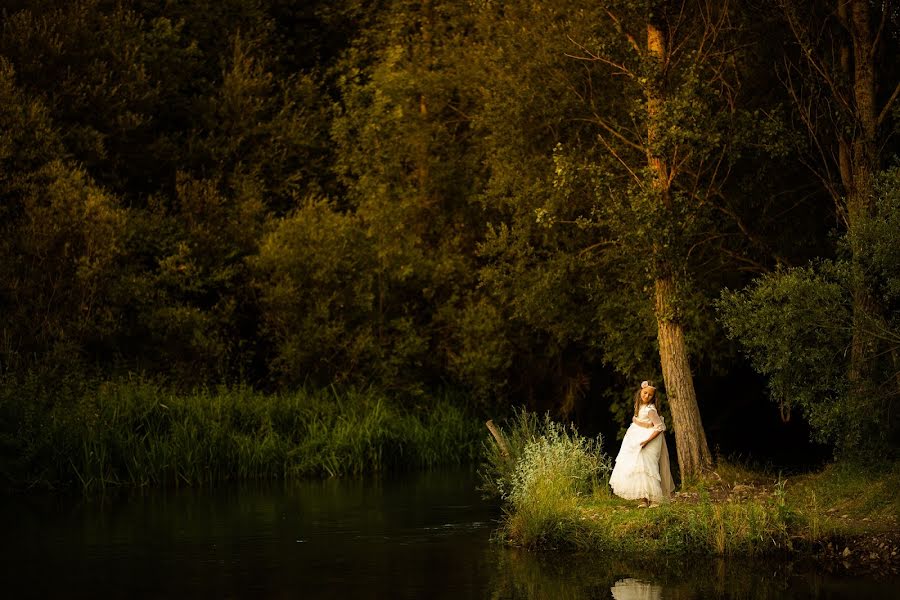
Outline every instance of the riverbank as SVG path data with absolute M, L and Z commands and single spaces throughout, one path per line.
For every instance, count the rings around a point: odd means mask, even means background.
M 508 510 L 497 537 L 505 543 L 513 546 L 562 548 L 612 554 L 694 554 L 728 556 L 767 556 L 781 553 L 812 555 L 822 560 L 831 570 L 890 575 L 900 574 L 900 463 L 885 464 L 878 468 L 841 463 L 831 464 L 820 472 L 786 477 L 720 463 L 714 471 L 676 493 L 672 503 L 646 508 L 612 495 L 603 485 L 586 494 L 575 494 L 567 499 L 548 499 L 555 507 L 532 507 Z
M 182 394 L 148 381 L 125 380 L 90 384 L 43 386 L 28 381 L 0 386 L 0 485 L 9 489 L 46 489 L 79 488 L 88 493 L 110 487 L 202 485 L 221 481 L 265 478 L 276 479 L 354 475 L 472 463 L 482 438 L 482 423 L 465 413 L 453 399 L 442 395 L 403 404 L 378 391 L 354 389 L 301 389 L 289 393 L 265 394 L 244 386 L 212 388 Z
M 557 548 L 611 555 L 645 555 L 649 554 L 759 557 L 786 554 L 818 557 L 834 568 L 891 575 L 900 571 L 900 461 L 871 464 L 837 462 L 813 473 L 791 475 L 747 468 L 723 461 L 701 478 L 681 487 L 672 502 L 648 508 L 612 495 L 607 482 L 613 461 L 602 451 L 603 439 L 585 439 L 573 429 L 522 411 L 495 435 L 494 443 L 488 446 L 482 471 L 483 489 L 500 497 L 507 510 L 494 538 L 507 545 L 529 548 Z

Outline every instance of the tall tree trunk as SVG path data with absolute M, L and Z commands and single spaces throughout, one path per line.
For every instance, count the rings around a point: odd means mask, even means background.
M 655 281 L 655 309 L 658 328 L 658 339 L 661 362 L 666 392 L 670 405 L 675 428 L 677 456 L 683 478 L 693 476 L 711 465 L 711 458 L 699 411 L 689 363 L 689 357 L 683 327 L 677 320 L 677 310 L 674 304 L 676 296 L 676 284 L 672 277 L 661 277 Z
M 848 79 L 853 82 L 852 93 L 855 112 L 852 116 L 855 126 L 852 140 L 841 140 L 841 156 L 849 154 L 849 167 L 841 169 L 847 204 L 847 224 L 850 235 L 853 258 L 853 316 L 854 324 L 849 375 L 852 384 L 857 387 L 865 380 L 872 356 L 875 351 L 875 341 L 866 322 L 877 314 L 877 303 L 865 284 L 861 266 L 858 260 L 861 250 L 858 246 L 858 237 L 853 235 L 875 214 L 873 180 L 879 165 L 877 146 L 878 117 L 875 94 L 875 64 L 874 41 L 870 18 L 869 0 L 851 0 L 838 4 L 839 17 L 847 27 L 852 48 L 842 49 L 841 65 Z M 844 60 L 844 55 L 852 52 L 852 61 Z
M 655 283 L 655 307 L 661 363 L 667 396 L 670 402 L 675 429 L 678 460 L 682 478 L 690 478 L 711 465 L 711 457 L 700 416 L 689 363 L 689 358 L 683 326 L 678 320 L 677 287 L 672 268 L 660 254 L 659 248 L 654 250 L 658 273 Z M 672 205 L 671 182 L 673 178 L 666 160 L 657 154 L 655 147 L 659 129 L 663 125 L 659 122 L 663 93 L 661 89 L 652 85 L 647 88 L 648 130 L 647 161 L 654 174 L 652 185 L 659 202 L 671 211 Z M 666 66 L 667 39 L 663 28 L 653 23 L 647 23 L 647 49 L 649 54 L 657 59 L 663 74 Z

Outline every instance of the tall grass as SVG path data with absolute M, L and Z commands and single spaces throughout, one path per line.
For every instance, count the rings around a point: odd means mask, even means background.
M 516 413 L 508 426 L 501 431 L 502 444 L 493 438 L 485 447 L 485 463 L 481 471 L 484 491 L 498 494 L 508 504 L 503 529 L 507 538 L 529 545 L 553 545 L 557 540 L 566 539 L 576 525 L 573 520 L 579 513 L 577 509 L 584 498 L 593 496 L 605 487 L 611 468 L 611 459 L 601 451 L 601 437 L 591 439 L 581 436 L 573 426 L 567 427 L 552 421 L 547 415 L 541 420 L 534 414 L 521 411 Z
M 575 430 L 525 412 L 516 413 L 501 433 L 502 445 L 492 440 L 484 446 L 482 471 L 483 489 L 500 497 L 505 503 L 505 515 L 497 536 L 508 544 L 530 547 L 563 547 L 612 553 L 642 554 L 649 552 L 750 556 L 790 550 L 797 531 L 802 528 L 803 517 L 787 501 L 783 483 L 768 497 L 751 499 L 741 502 L 712 502 L 702 482 L 697 482 L 698 501 L 667 504 L 652 508 L 637 508 L 635 503 L 612 497 L 607 484 L 613 461 L 601 451 L 601 440 L 583 438 Z
M 777 500 L 718 503 L 705 498 L 697 503 L 672 503 L 650 508 L 637 508 L 634 503 L 621 500 L 603 492 L 592 496 L 559 504 L 563 510 L 549 519 L 535 518 L 534 509 L 513 509 L 503 525 L 502 536 L 511 544 L 532 547 L 552 546 L 619 554 L 639 554 L 651 553 L 755 556 L 793 550 L 796 515 Z
M 516 468 L 523 457 L 526 446 L 540 436 L 542 423 L 537 414 L 521 409 L 514 411 L 510 419 L 504 424 L 496 427 L 501 440 L 490 437 L 482 444 L 482 460 L 479 470 L 481 482 L 480 488 L 489 498 L 504 499 L 511 489 Z
M 511 448 L 504 454 L 496 443 L 484 446 L 485 465 L 482 470 L 486 490 L 496 492 L 505 503 L 505 515 L 496 537 L 510 545 L 529 547 L 563 547 L 615 555 L 644 556 L 650 554 L 727 556 L 747 557 L 810 551 L 852 536 L 895 532 L 900 515 L 900 462 L 861 465 L 847 462 L 830 465 L 820 472 L 787 478 L 721 462 L 714 472 L 681 488 L 684 493 L 673 502 L 650 508 L 639 508 L 636 503 L 611 496 L 605 481 L 611 463 L 592 442 L 545 419 L 542 423 L 534 415 L 518 414 L 500 438 Z
M 793 510 L 806 517 L 804 521 L 806 527 L 805 536 L 814 542 L 842 536 L 851 536 L 867 532 L 895 530 L 900 519 L 900 495 L 896 494 L 900 486 L 900 462 L 877 459 L 865 464 L 847 461 L 829 465 L 820 472 L 794 478 L 788 485 L 787 501 Z
M 447 397 L 437 397 L 419 407 L 404 407 L 374 390 L 302 389 L 291 393 L 265 394 L 240 385 L 178 394 L 153 383 L 137 380 L 65 386 L 49 389 L 39 384 L 11 386 L 8 380 L 0 388 L 0 475 L 8 486 L 79 486 L 87 491 L 109 486 L 192 485 L 239 479 L 353 475 L 472 462 L 482 430 L 479 421 L 469 417 Z

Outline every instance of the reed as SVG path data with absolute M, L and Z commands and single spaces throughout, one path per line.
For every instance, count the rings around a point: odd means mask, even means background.
M 290 393 L 264 394 L 245 386 L 221 387 L 180 394 L 149 381 L 125 380 L 92 385 L 82 384 L 52 389 L 33 383 L 30 387 L 0 385 L 0 441 L 5 445 L 3 456 L 16 456 L 0 464 L 0 473 L 8 487 L 81 487 L 86 493 L 111 486 L 198 485 L 237 479 L 280 479 L 304 477 L 356 475 L 469 463 L 475 458 L 482 425 L 464 412 L 452 398 L 440 395 L 414 406 L 401 404 L 372 389 L 301 389 Z

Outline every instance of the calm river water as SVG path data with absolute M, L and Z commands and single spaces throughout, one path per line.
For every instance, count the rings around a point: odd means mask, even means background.
M 5 598 L 309 598 L 467 598 L 569 600 L 584 598 L 896 598 L 894 582 L 865 579 L 843 579 L 816 573 L 811 566 L 771 562 L 751 564 L 712 560 L 643 559 L 551 553 L 533 553 L 498 547 L 488 541 L 500 515 L 499 508 L 480 499 L 475 475 L 468 472 L 438 472 L 377 481 L 334 480 L 280 484 L 234 485 L 210 489 L 163 490 L 122 496 L 101 502 L 58 498 L 2 499 L 0 563 L 4 578 L 0 593 Z

